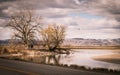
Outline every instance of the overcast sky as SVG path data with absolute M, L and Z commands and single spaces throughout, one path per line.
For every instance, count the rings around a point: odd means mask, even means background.
M 6 39 L 10 38 L 11 32 L 12 31 L 8 28 L 3 28 L 3 26 L 8 22 L 6 22 L 9 18 L 10 15 L 14 14 L 15 11 L 21 9 L 19 8 L 28 7 L 33 9 L 36 13 L 36 15 L 41 15 L 43 18 L 43 22 L 47 23 L 48 24 L 54 23 L 59 24 L 66 25 L 67 29 L 66 36 L 67 34 L 66 38 L 88 38 L 103 39 L 110 38 L 108 39 L 120 38 L 120 0 L 0 0 L 0 39 Z

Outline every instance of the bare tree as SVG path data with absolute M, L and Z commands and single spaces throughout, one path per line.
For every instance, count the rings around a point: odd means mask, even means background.
M 19 39 L 21 39 L 22 43 L 26 46 L 28 46 L 33 39 L 34 37 L 34 35 L 37 29 L 40 27 L 41 17 L 35 17 L 33 11 L 25 9 L 24 9 L 20 10 L 20 11 L 15 13 L 15 14 L 11 16 L 9 23 L 8 22 L 7 27 L 11 27 L 14 31 L 14 36 Z
M 54 50 L 60 46 L 60 44 L 62 44 L 65 37 L 65 26 L 55 25 L 50 25 L 46 28 L 45 28 L 40 32 L 42 37 L 43 42 L 47 47 L 50 51 L 56 51 Z

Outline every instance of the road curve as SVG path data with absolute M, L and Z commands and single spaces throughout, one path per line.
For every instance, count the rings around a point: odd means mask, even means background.
M 25 62 L 12 60 L 2 59 L 0 59 L 0 74 L 2 70 L 3 73 L 6 72 L 6 73 L 7 74 L 3 74 L 1 75 L 110 75 L 108 74 L 94 72 L 85 71 L 73 69 L 61 67 L 55 66 L 46 65 L 42 64 L 38 64 Z M 14 74 L 14 73 L 18 73 L 19 74 Z M 7 71 L 8 72 L 10 73 L 8 74 L 7 73 Z

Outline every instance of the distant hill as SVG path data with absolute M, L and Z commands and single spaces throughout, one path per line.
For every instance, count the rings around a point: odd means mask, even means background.
M 8 39 L 4 40 L 0 40 L 0 45 L 7 45 L 11 42 L 10 41 L 17 43 L 19 43 L 22 42 L 18 39 L 14 40 Z
M 0 45 L 5 45 L 9 43 L 9 41 L 7 40 L 0 40 Z
M 65 39 L 63 45 L 67 45 L 78 46 L 120 46 L 120 38 L 116 39 L 91 39 L 77 38 L 73 38 L 69 39 Z M 9 44 L 10 39 L 6 39 L 8 40 L 0 40 L 0 45 L 5 45 Z M 40 44 L 41 42 L 42 41 L 34 40 L 34 44 L 38 44 L 36 43 Z M 14 40 L 15 42 L 20 43 L 20 40 Z
M 63 44 L 63 45 L 67 45 L 78 46 L 120 46 L 120 38 L 116 39 L 89 39 L 77 38 L 73 38 L 71 39 L 66 39 Z

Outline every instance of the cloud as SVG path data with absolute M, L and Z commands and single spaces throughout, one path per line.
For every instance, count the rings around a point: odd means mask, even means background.
M 85 6 L 90 8 L 88 9 L 92 9 L 88 11 L 94 13 L 101 15 L 108 16 L 106 17 L 114 18 L 119 21 L 120 19 L 120 1 L 118 0 L 88 0 L 87 3 L 88 5 Z M 92 10 L 93 10 L 93 11 L 92 12 Z
M 4 28 L 0 27 L 0 40 L 9 39 L 10 39 L 10 38 L 12 35 L 12 31 L 8 28 Z
M 62 24 L 67 26 L 67 37 L 79 37 L 94 38 L 120 38 L 120 33 L 119 35 L 120 27 L 120 1 L 118 0 L 46 0 L 48 1 L 44 0 L 0 0 L 0 26 L 3 25 L 5 25 L 7 20 L 14 12 L 20 9 L 25 7 L 32 10 L 35 10 L 36 14 L 36 15 L 40 15 L 42 16 L 45 23 L 45 24 L 54 23 Z M 1 34 L 3 35 L 5 34 L 2 34 L 3 31 L 2 29 L 0 34 Z M 71 34 L 72 32 L 72 36 Z M 8 35 L 7 33 L 6 35 Z M 74 33 L 74 36 L 73 35 Z M 0 36 L 1 38 L 1 35 Z M 89 37 L 90 36 L 92 37 Z

